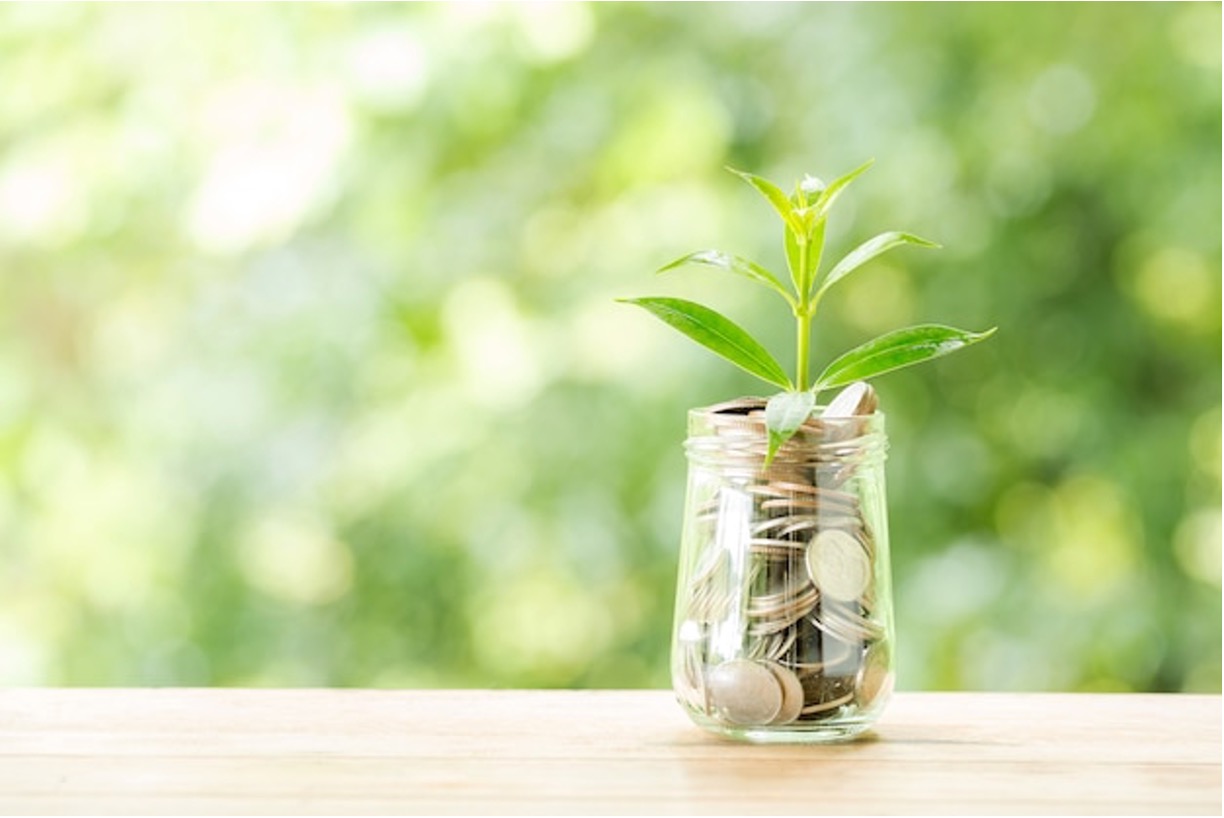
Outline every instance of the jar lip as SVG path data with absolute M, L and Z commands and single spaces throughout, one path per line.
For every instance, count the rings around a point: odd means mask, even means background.
M 765 459 L 769 448 L 764 412 L 766 398 L 747 397 L 689 410 L 685 446 L 691 459 L 719 452 Z M 815 458 L 819 460 L 838 460 L 853 456 L 883 456 L 887 448 L 885 415 L 878 410 L 870 414 L 823 418 L 817 413 L 803 422 L 777 453 L 780 458 Z
M 768 399 L 756 396 L 746 396 L 706 406 L 689 408 L 688 413 L 690 419 L 697 419 L 718 416 L 729 418 L 741 417 L 746 419 L 751 412 L 764 409 Z M 813 419 L 836 422 L 840 422 L 855 419 L 884 419 L 886 415 L 879 407 L 870 414 L 858 415 L 848 415 L 826 418 L 821 417 L 821 410 L 828 409 L 827 405 L 816 403 L 813 408 Z

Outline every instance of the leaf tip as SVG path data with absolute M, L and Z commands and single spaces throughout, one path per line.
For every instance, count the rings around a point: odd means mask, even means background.
M 772 434 L 769 437 L 767 452 L 762 466 L 762 470 L 767 470 L 770 466 L 773 460 L 781 446 L 783 442 L 776 436 Z
M 845 175 L 848 177 L 853 178 L 864 173 L 872 167 L 877 159 L 871 157 Z
M 676 268 L 682 265 L 691 257 L 687 255 L 676 259 L 656 269 L 654 274 L 658 275 Z

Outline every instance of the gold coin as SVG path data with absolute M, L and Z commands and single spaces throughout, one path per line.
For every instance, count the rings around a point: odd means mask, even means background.
M 725 721 L 732 724 L 745 726 L 769 724 L 778 714 L 783 704 L 783 690 L 778 678 L 764 665 L 750 660 L 740 659 L 722 663 L 709 672 L 707 679 L 707 685 L 712 705 Z
M 812 541 L 806 550 L 806 562 L 810 576 L 823 594 L 832 599 L 843 601 L 857 600 L 868 588 L 871 578 L 871 563 L 865 551 L 857 539 L 840 529 L 827 529 L 820 532 Z

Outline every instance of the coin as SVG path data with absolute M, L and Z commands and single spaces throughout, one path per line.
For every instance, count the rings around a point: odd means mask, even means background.
M 875 641 L 883 636 L 883 630 L 881 625 L 867 616 L 860 606 L 854 603 L 844 604 L 827 600 L 819 612 L 819 616 L 827 630 L 846 641 L 853 642 L 861 641 L 866 642 Z
M 775 636 L 775 641 L 766 654 L 766 658 L 773 660 L 778 660 L 790 652 L 795 644 L 797 637 L 797 633 L 796 628 L 789 628 L 784 632 Z
M 810 576 L 824 595 L 836 600 L 851 601 L 859 598 L 866 591 L 871 579 L 871 566 L 868 556 L 856 538 L 839 529 L 826 529 L 817 534 L 807 548 L 806 562 Z
M 838 394 L 821 414 L 821 418 L 846 418 L 855 416 L 871 414 L 879 404 L 874 391 L 870 385 L 863 381 L 858 381 L 849 385 Z
M 723 548 L 711 547 L 707 544 L 694 570 L 690 585 L 696 587 L 708 581 L 717 573 L 726 567 L 729 557 L 727 550 Z
M 739 415 L 760 407 L 764 402 L 764 398 L 750 397 L 737 398 L 703 408 L 702 412 L 710 415 L 713 420 L 720 420 Z
M 795 638 L 795 629 L 792 627 L 751 642 L 746 652 L 747 657 L 756 660 L 763 659 L 777 661 L 793 646 Z
M 707 678 L 707 687 L 713 707 L 730 723 L 744 726 L 768 724 L 780 713 L 783 701 L 782 683 L 767 666 L 753 661 L 740 659 L 724 662 L 711 670 Z
M 752 531 L 753 536 L 758 536 L 777 530 L 776 539 L 785 539 L 788 535 L 818 527 L 822 519 L 822 514 L 799 514 L 791 513 L 778 516 L 770 517 L 757 524 Z M 783 503 L 776 507 L 787 511 L 791 511 L 789 503 Z M 820 509 L 819 504 L 815 508 Z
M 805 696 L 803 687 L 798 677 L 790 670 L 774 662 L 769 662 L 766 666 L 776 677 L 782 692 L 782 703 L 778 713 L 769 723 L 773 725 L 785 725 L 797 719 L 803 709 Z
M 773 480 L 770 484 L 775 490 L 784 495 L 787 493 L 810 494 L 817 494 L 818 488 L 808 483 L 801 483 L 778 480 Z
M 760 508 L 766 511 L 778 509 L 810 509 L 825 510 L 849 514 L 854 514 L 859 511 L 858 500 L 855 495 L 845 492 L 839 492 L 823 489 L 817 489 L 814 497 L 810 496 L 800 497 L 796 496 L 774 497 L 764 500 L 760 504 Z
M 888 660 L 888 649 L 884 643 L 878 642 L 868 650 L 857 686 L 855 700 L 860 707 L 868 707 L 882 695 L 886 695 L 891 690 L 893 679 Z

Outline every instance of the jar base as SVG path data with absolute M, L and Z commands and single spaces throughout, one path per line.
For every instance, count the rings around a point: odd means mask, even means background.
M 874 707 L 869 710 L 842 714 L 830 719 L 817 722 L 796 723 L 780 726 L 733 726 L 712 718 L 701 712 L 684 707 L 691 720 L 699 727 L 720 737 L 741 742 L 757 744 L 832 744 L 874 740 L 874 735 L 869 732 L 879 716 L 879 709 Z

